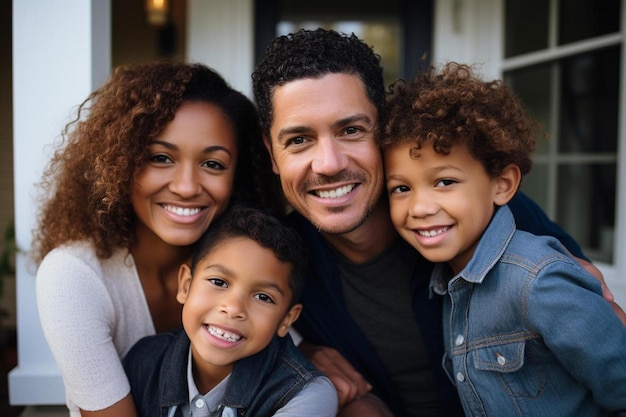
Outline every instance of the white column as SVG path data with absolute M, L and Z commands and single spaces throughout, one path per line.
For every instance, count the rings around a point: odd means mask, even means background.
M 219 72 L 233 87 L 251 98 L 251 74 L 254 68 L 254 7 L 253 0 L 187 0 L 187 60 L 191 62 L 197 62 L 205 64 Z
M 437 65 L 450 60 L 461 63 L 474 64 L 479 64 L 480 74 L 487 79 L 496 78 L 501 78 L 502 34 L 502 7 L 503 0 L 435 0 L 433 64 Z
M 34 184 L 39 181 L 43 170 L 51 154 L 51 144 L 57 141 L 75 106 L 86 98 L 89 93 L 106 79 L 110 70 L 110 0 L 27 0 L 13 0 L 13 74 L 15 215 L 17 244 L 19 248 L 27 252 L 31 245 L 31 231 L 35 225 L 36 203 L 34 199 Z M 42 334 L 36 306 L 35 287 L 35 267 L 29 263 L 27 253 L 20 253 L 17 259 L 17 302 L 18 366 L 9 373 L 10 403 L 22 405 L 64 404 L 65 396 L 61 377 Z

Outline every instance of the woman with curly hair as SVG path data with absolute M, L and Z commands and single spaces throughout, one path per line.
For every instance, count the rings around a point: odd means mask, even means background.
M 157 62 L 118 67 L 107 82 L 88 97 L 78 108 L 76 119 L 67 125 L 60 145 L 45 172 L 40 187 L 45 190 L 33 243 L 34 258 L 39 265 L 37 276 L 37 301 L 44 334 L 63 376 L 70 415 L 136 416 L 128 382 L 120 358 L 142 337 L 181 326 L 181 305 L 176 301 L 178 269 L 190 256 L 192 246 L 231 202 L 242 202 L 280 216 L 283 211 L 282 196 L 272 173 L 269 157 L 262 144 L 257 112 L 252 102 L 229 86 L 220 75 L 203 65 L 168 62 Z

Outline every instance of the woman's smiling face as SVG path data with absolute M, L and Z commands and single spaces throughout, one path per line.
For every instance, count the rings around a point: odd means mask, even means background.
M 236 134 L 229 119 L 218 106 L 198 101 L 183 102 L 176 113 L 175 117 L 150 144 L 150 160 L 135 180 L 132 198 L 132 204 L 138 219 L 137 232 L 139 236 L 155 236 L 169 245 L 184 246 L 195 243 L 215 218 L 225 210 L 229 203 L 232 192 L 237 158 Z

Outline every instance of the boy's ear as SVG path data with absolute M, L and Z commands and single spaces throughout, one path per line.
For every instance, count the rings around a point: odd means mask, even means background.
M 286 336 L 291 325 L 296 321 L 300 314 L 303 308 L 302 304 L 295 304 L 286 314 L 278 328 L 277 332 L 278 336 L 282 337 Z
M 185 263 L 181 265 L 179 269 L 178 280 L 178 291 L 176 297 L 177 301 L 181 304 L 185 303 L 188 295 L 191 283 L 191 269 L 189 265 Z
M 496 189 L 495 187 L 494 203 L 498 206 L 506 205 L 513 197 L 517 191 L 522 178 L 520 168 L 515 164 L 509 164 L 504 169 L 500 175 L 495 179 Z
M 270 156 L 270 157 L 272 164 L 272 168 L 273 172 L 277 175 L 279 175 L 279 172 L 276 164 L 274 158 L 272 150 L 271 139 L 265 134 L 263 134 L 263 142 L 266 149 Z

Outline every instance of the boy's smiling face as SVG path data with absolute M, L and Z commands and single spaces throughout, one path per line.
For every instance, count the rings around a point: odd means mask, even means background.
M 469 261 L 482 234 L 490 222 L 496 206 L 506 204 L 512 197 L 519 182 L 509 178 L 509 170 L 515 170 L 515 166 L 507 167 L 502 175 L 495 178 L 490 177 L 481 163 L 473 157 L 465 145 L 453 146 L 450 153 L 446 155 L 436 153 L 430 142 L 425 142 L 419 151 L 414 142 L 395 144 L 384 152 L 387 190 L 389 195 L 391 218 L 400 235 L 414 247 L 427 259 L 434 262 L 449 262 L 455 273 L 460 272 Z M 514 185 L 512 194 L 509 189 Z
M 301 309 L 299 304 L 292 307 L 292 293 L 289 283 L 292 266 L 277 259 L 273 251 L 263 247 L 248 237 L 227 238 L 211 250 L 209 254 L 197 264 L 192 278 L 188 265 L 182 265 L 179 276 L 178 301 L 183 304 L 182 320 L 184 328 L 191 341 L 196 383 L 201 392 L 206 392 L 231 372 L 235 362 L 259 352 L 267 346 L 274 335 L 285 336 L 291 323 L 297 319 Z

